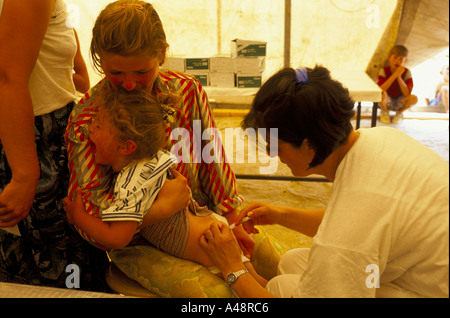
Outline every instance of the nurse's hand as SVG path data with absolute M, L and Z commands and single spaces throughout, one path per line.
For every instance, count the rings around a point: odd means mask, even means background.
M 241 259 L 241 250 L 237 241 L 233 233 L 226 224 L 219 222 L 215 222 L 210 225 L 210 229 L 205 231 L 205 232 L 200 238 L 200 245 L 205 251 L 216 266 L 220 269 L 222 273 L 229 273 L 241 268 L 244 266 Z
M 257 202 L 252 202 L 248 205 L 242 209 L 236 221 L 236 226 L 242 224 L 245 230 L 249 233 L 258 233 L 258 230 L 253 226 L 260 225 L 275 224 L 279 223 L 280 214 L 280 208 L 277 206 L 265 203 Z M 246 221 L 242 222 L 245 217 L 250 218 Z

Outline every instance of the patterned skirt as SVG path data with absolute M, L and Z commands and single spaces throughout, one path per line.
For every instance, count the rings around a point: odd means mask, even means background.
M 74 104 L 70 104 L 49 114 L 35 117 L 35 137 L 40 167 L 40 177 L 34 202 L 28 216 L 18 223 L 21 236 L 14 235 L 0 229 L 0 281 L 58 287 L 66 287 L 66 278 L 73 273 L 71 264 L 77 265 L 79 270 L 80 289 L 105 291 L 104 275 L 108 262 L 106 254 L 87 243 L 67 221 L 62 200 L 67 194 L 69 175 L 67 164 L 67 151 L 64 140 L 64 132 L 67 125 L 67 121 Z M 0 190 L 5 188 L 11 178 L 11 171 L 8 165 L 3 147 L 0 141 Z

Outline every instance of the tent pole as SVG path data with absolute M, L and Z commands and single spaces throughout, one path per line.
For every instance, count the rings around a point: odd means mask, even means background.
M 290 67 L 290 60 L 291 38 L 291 10 L 292 0 L 285 0 L 285 7 L 284 28 L 284 67 Z
M 220 54 L 222 53 L 221 41 L 222 33 L 221 26 L 222 22 L 221 20 L 222 12 L 222 7 L 221 0 L 217 0 L 217 53 Z

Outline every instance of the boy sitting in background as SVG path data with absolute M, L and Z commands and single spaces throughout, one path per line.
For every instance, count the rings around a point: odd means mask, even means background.
M 418 100 L 416 96 L 411 94 L 413 87 L 413 80 L 410 70 L 404 66 L 407 60 L 408 51 L 407 48 L 401 45 L 395 45 L 392 49 L 388 57 L 389 65 L 380 70 L 377 83 L 383 91 L 382 97 L 380 117 L 382 123 L 390 123 L 389 110 L 396 111 L 396 114 L 392 121 L 394 123 L 400 122 L 403 118 L 403 112 L 416 104 Z

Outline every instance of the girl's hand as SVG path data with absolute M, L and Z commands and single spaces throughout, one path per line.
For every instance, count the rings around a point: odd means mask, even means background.
M 85 211 L 85 209 L 84 205 L 82 201 L 82 193 L 81 188 L 78 187 L 75 191 L 75 201 L 70 200 L 67 196 L 63 199 L 64 207 L 64 211 L 65 209 L 67 219 L 70 224 L 76 224 L 77 213 L 79 213 Z

